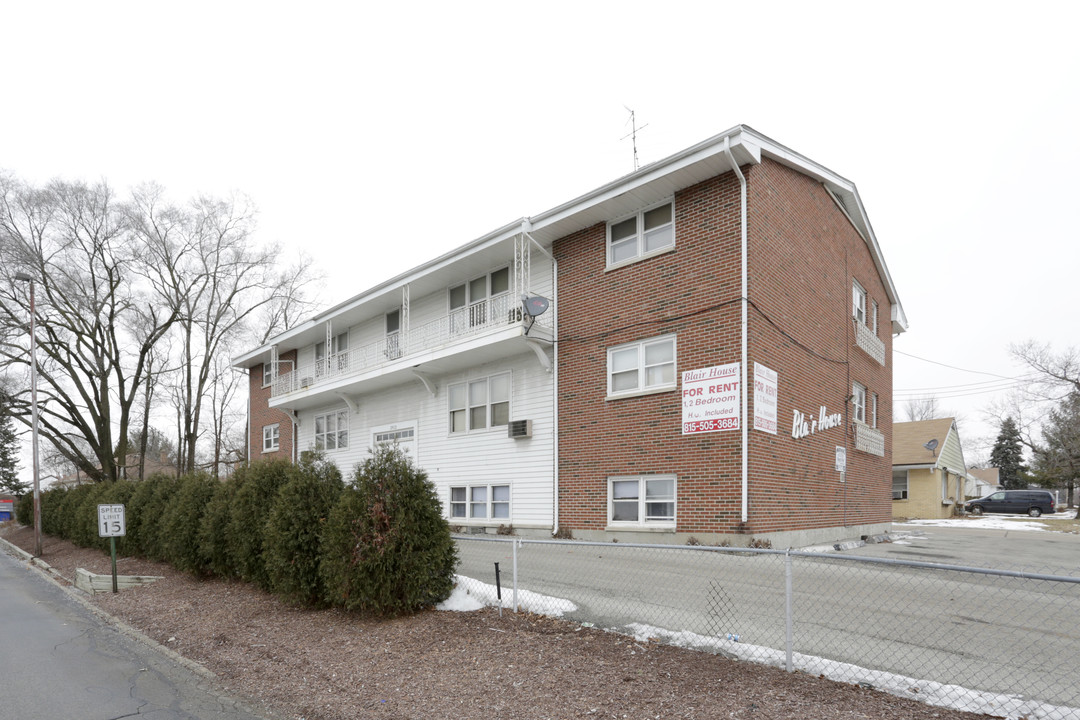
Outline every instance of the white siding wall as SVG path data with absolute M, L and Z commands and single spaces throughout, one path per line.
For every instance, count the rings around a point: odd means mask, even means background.
M 367 457 L 372 443 L 372 428 L 413 421 L 418 423 L 416 450 L 418 464 L 435 484 L 444 506 L 444 514 L 449 510 L 450 486 L 484 483 L 511 484 L 511 523 L 521 526 L 551 527 L 553 523 L 553 444 L 554 432 L 552 375 L 541 367 L 532 352 L 436 379 L 438 393 L 433 397 L 418 380 L 383 392 L 359 397 L 359 412 L 349 414 L 349 448 L 327 453 L 348 478 L 357 462 Z M 450 434 L 446 385 L 510 371 L 512 375 L 510 420 L 532 419 L 534 437 L 527 439 L 510 439 L 504 426 L 463 434 Z M 347 409 L 344 403 L 332 403 L 318 409 L 301 412 L 298 445 L 300 452 L 314 446 L 314 417 L 325 412 Z M 455 519 L 455 524 L 469 524 Z

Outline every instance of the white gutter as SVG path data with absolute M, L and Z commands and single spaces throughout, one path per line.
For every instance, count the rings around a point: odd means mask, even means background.
M 741 394 L 741 519 L 744 524 L 748 519 L 748 388 L 748 287 L 747 264 L 747 187 L 745 178 L 730 149 L 730 137 L 724 137 L 724 150 L 740 183 L 740 221 L 741 231 L 740 244 L 741 266 L 741 376 L 740 380 Z

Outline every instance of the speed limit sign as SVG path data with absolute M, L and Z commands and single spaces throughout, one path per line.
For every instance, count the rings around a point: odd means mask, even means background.
M 122 504 L 98 504 L 98 527 L 99 537 L 121 537 L 126 535 L 125 512 L 125 506 Z

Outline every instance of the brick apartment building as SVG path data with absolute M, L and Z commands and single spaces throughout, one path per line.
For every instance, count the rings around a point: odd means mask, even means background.
M 435 483 L 451 523 L 480 532 L 511 524 L 520 532 L 571 531 L 575 537 L 669 542 L 768 539 L 776 546 L 808 544 L 881 531 L 891 522 L 892 335 L 906 330 L 906 318 L 854 184 L 745 126 L 739 126 L 537 216 L 515 222 L 366 292 L 236 359 L 251 372 L 250 442 L 253 459 L 320 446 L 346 470 L 376 442 L 400 442 Z

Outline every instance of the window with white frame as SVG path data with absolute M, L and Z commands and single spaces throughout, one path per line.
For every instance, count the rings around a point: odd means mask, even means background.
M 608 349 L 608 396 L 672 389 L 676 386 L 676 337 L 671 335 L 618 346 Z
M 272 380 L 272 363 L 264 363 L 262 367 L 262 387 L 267 387 L 271 384 Z
M 874 428 L 878 427 L 878 393 L 872 393 L 870 397 L 870 426 Z
M 869 327 L 876 337 L 878 330 L 878 321 L 879 307 L 876 300 L 871 300 L 870 319 Z
M 280 425 L 276 423 L 269 425 L 263 426 L 263 452 L 273 452 L 279 450 L 280 436 Z
M 385 327 L 386 345 L 385 354 L 389 358 L 394 360 L 402 355 L 400 337 L 401 325 L 401 314 L 400 309 L 396 309 L 389 312 L 385 315 Z
M 348 447 L 348 437 L 349 433 L 348 420 L 348 412 L 343 410 L 319 415 L 314 418 L 314 444 L 316 449 L 327 450 L 343 449 Z
M 383 431 L 374 433 L 374 440 L 376 444 L 387 444 L 400 443 L 412 441 L 415 437 L 415 427 L 408 427 L 399 429 Z
M 609 266 L 646 256 L 674 245 L 675 239 L 673 217 L 673 201 L 669 200 L 659 205 L 653 206 L 628 217 L 609 223 L 607 230 L 607 260 Z
M 510 414 L 511 376 L 508 372 L 484 378 L 448 385 L 449 429 L 451 433 L 461 433 L 508 425 Z
M 348 331 L 332 336 L 329 346 L 330 354 L 330 362 L 328 367 L 327 358 L 327 344 L 322 342 L 315 344 L 316 374 L 321 374 L 328 371 L 345 370 L 348 366 Z
M 449 306 L 452 331 L 460 332 L 469 328 L 487 324 L 492 315 L 488 307 L 491 300 L 502 297 L 509 292 L 510 280 L 509 268 L 505 267 L 456 286 L 449 288 Z
M 908 470 L 894 470 L 892 476 L 892 500 L 904 500 L 908 499 Z
M 676 510 L 676 477 L 672 475 L 642 475 L 609 477 L 609 524 L 653 525 L 674 527 Z
M 855 382 L 852 387 L 853 419 L 858 422 L 866 424 L 867 391 L 866 387 L 859 383 Z
M 487 485 L 454 486 L 450 488 L 450 519 L 481 520 L 487 519 L 500 520 L 510 519 L 510 485 Z
M 853 281 L 852 290 L 852 313 L 855 320 L 862 325 L 866 325 L 867 299 L 867 295 L 865 290 L 857 281 Z

